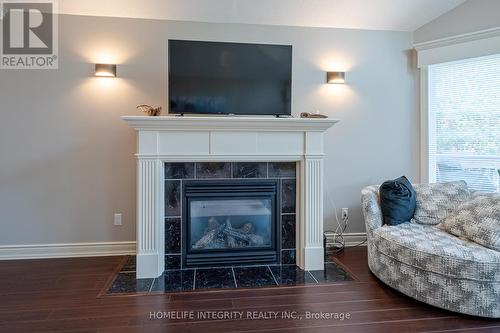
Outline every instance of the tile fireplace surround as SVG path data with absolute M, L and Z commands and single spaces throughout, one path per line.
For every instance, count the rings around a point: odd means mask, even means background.
M 278 180 L 279 206 L 277 207 L 279 218 L 273 219 L 271 227 L 279 229 L 274 236 L 278 236 L 281 250 L 281 260 L 278 260 L 277 264 L 295 264 L 295 240 L 296 184 L 296 162 L 290 162 L 168 162 L 164 164 L 165 172 L 165 269 L 172 269 L 186 268 L 184 252 L 187 248 L 187 208 L 182 199 L 185 195 L 184 185 L 188 182 L 197 181 L 207 182 L 216 181 L 234 181 L 239 182 L 267 180 Z M 231 216 L 231 221 L 237 229 L 239 219 L 235 217 L 236 221 Z M 224 215 L 218 215 L 217 222 L 224 222 Z M 257 222 L 247 215 L 244 219 L 247 222 Z M 237 248 L 226 248 L 228 252 L 242 250 Z M 208 253 L 207 257 L 211 257 L 214 253 Z M 243 264 L 240 257 L 238 265 Z M 200 224 L 204 228 L 208 225 Z
M 184 162 L 297 162 L 296 187 L 297 198 L 296 213 L 296 265 L 305 270 L 322 270 L 324 264 L 323 241 L 323 133 L 338 121 L 334 119 L 319 119 L 244 117 L 180 117 L 168 116 L 156 117 L 134 116 L 125 116 L 121 118 L 137 131 L 137 155 L 138 162 L 137 175 L 137 278 L 154 278 L 160 276 L 165 269 L 165 181 L 165 163 Z

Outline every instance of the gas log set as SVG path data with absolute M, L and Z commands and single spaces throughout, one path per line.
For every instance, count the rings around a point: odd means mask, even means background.
M 210 217 L 209 219 L 203 235 L 193 244 L 193 249 L 212 249 L 258 247 L 267 245 L 269 244 L 264 244 L 264 237 L 255 233 L 255 228 L 251 222 L 244 223 L 240 228 L 233 228 L 229 217 L 227 217 L 225 222 L 221 223 L 214 217 Z

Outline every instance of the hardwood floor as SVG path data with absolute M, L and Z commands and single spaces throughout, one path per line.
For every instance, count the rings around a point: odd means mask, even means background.
M 428 306 L 406 297 L 378 282 L 369 272 L 366 262 L 366 247 L 350 248 L 336 258 L 358 280 L 329 285 L 222 291 L 214 291 L 138 296 L 98 296 L 123 258 L 118 257 L 9 261 L 0 262 L 0 332 L 32 332 L 55 331 L 92 332 L 192 332 L 200 333 L 217 332 L 427 332 L 500 332 L 500 321 L 463 316 Z M 216 311 L 220 314 L 243 311 L 243 319 L 165 319 L 167 312 L 182 316 L 197 316 L 208 311 Z M 349 313 L 350 318 L 342 320 L 326 319 L 308 319 L 304 316 L 306 311 L 316 313 Z M 251 319 L 247 312 L 278 312 L 278 319 Z M 287 311 L 301 315 L 303 319 L 281 318 L 281 314 Z

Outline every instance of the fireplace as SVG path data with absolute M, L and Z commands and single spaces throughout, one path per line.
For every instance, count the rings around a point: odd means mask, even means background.
M 123 116 L 124 120 L 137 131 L 137 278 L 155 278 L 161 275 L 165 269 L 181 269 L 185 260 L 183 255 L 184 241 L 182 222 L 183 183 L 189 180 L 258 178 L 263 179 L 279 179 L 281 200 L 281 242 L 280 264 L 295 264 L 305 270 L 321 270 L 324 266 L 323 231 L 323 196 L 324 132 L 339 120 L 333 119 L 271 118 L 257 117 L 179 117 L 161 116 L 157 117 Z
M 279 181 L 275 179 L 263 180 L 247 179 L 229 180 L 188 180 L 183 183 L 183 195 L 183 249 L 184 267 L 191 267 L 227 265 L 238 265 L 262 263 L 279 263 L 280 245 L 280 210 Z

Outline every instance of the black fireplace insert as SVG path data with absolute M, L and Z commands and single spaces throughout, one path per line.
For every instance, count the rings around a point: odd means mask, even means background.
M 183 255 L 185 267 L 232 265 L 265 264 L 279 263 L 280 259 L 281 229 L 279 183 L 277 179 L 239 179 L 237 180 L 185 180 L 183 186 L 183 233 Z

